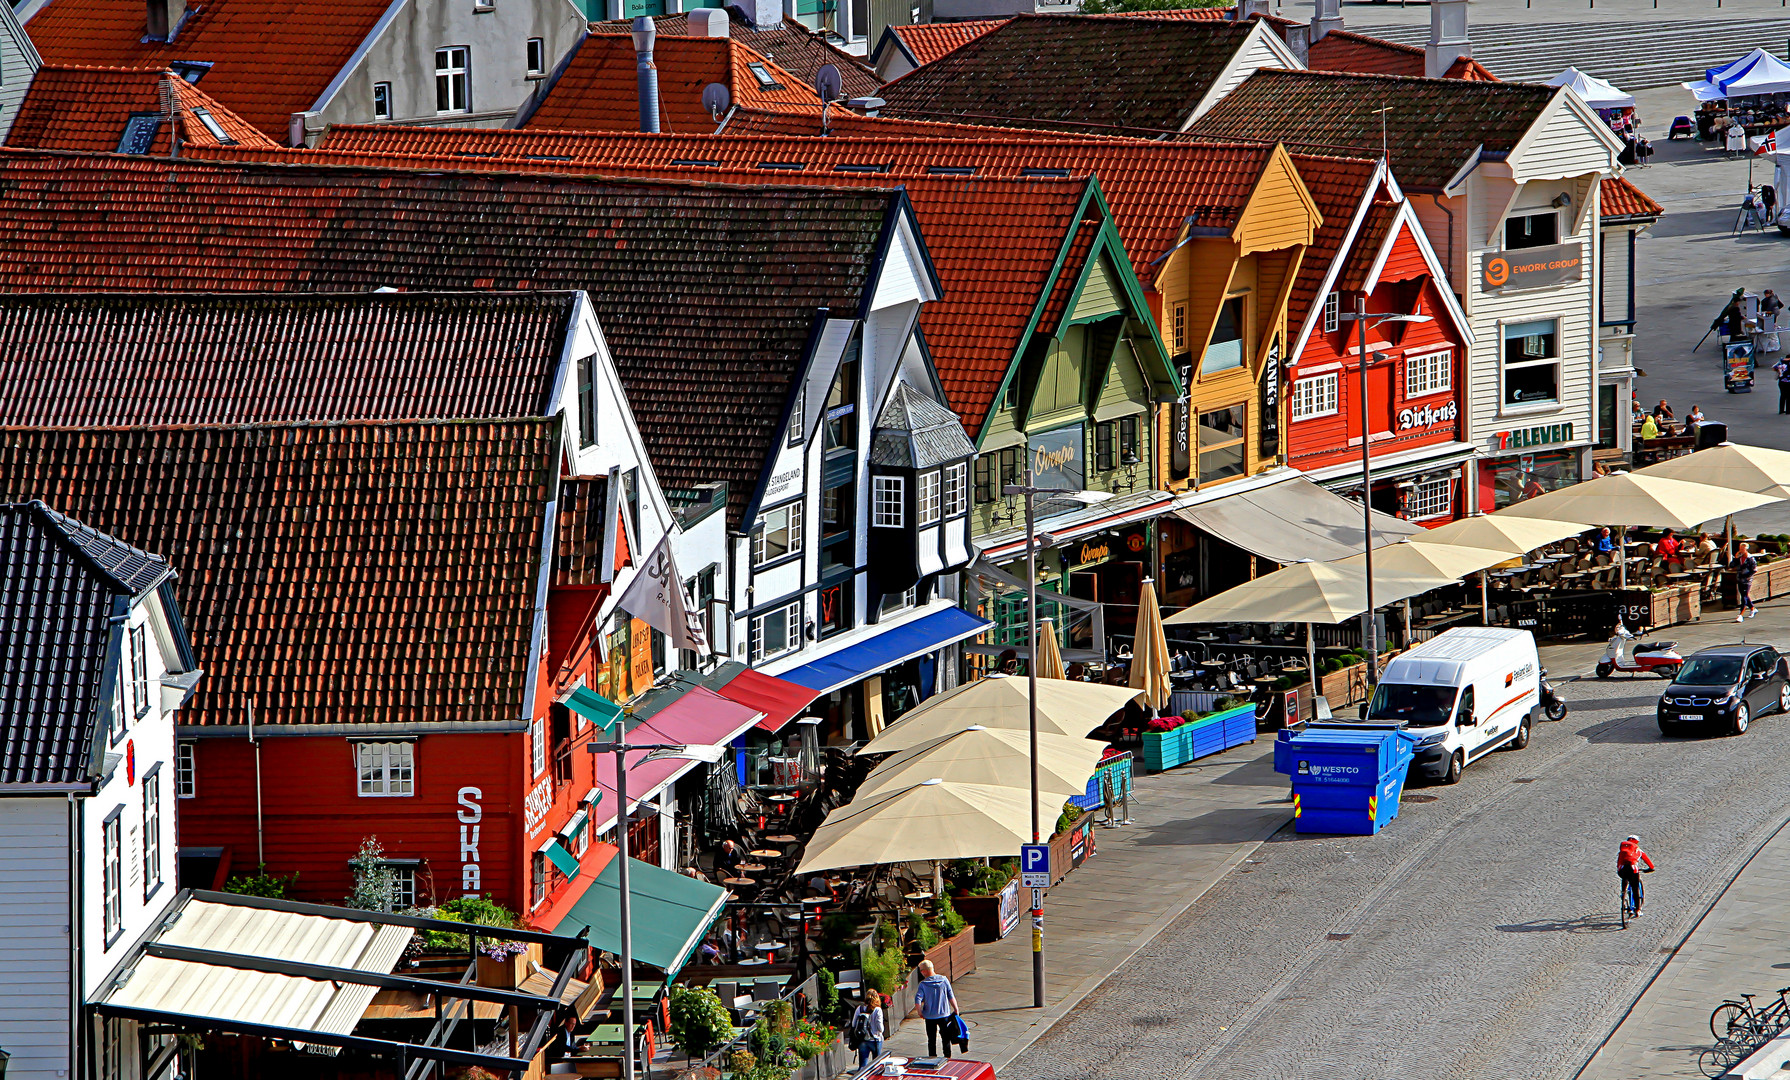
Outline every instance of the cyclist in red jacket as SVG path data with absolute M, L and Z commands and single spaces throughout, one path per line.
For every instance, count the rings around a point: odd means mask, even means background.
M 1651 872 L 1656 868 L 1649 856 L 1641 849 L 1638 837 L 1630 834 L 1620 846 L 1617 858 L 1617 872 L 1633 897 L 1633 913 L 1637 918 L 1640 914 L 1644 895 L 1640 875 L 1643 863 L 1647 872 Z

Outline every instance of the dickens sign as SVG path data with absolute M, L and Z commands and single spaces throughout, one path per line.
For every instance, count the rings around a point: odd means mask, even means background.
M 1583 249 L 1581 244 L 1573 243 L 1489 252 L 1482 255 L 1481 272 L 1481 287 L 1487 291 L 1531 288 L 1577 281 L 1583 277 Z

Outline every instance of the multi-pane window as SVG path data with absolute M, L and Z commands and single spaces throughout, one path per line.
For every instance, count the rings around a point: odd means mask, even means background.
M 879 607 L 879 615 L 884 616 L 913 607 L 917 603 L 918 595 L 917 585 L 900 592 L 883 593 Z
M 1115 445 L 1116 425 L 1113 421 L 1098 422 L 1095 431 L 1095 468 L 1102 471 L 1111 470 L 1115 465 Z
M 1183 302 L 1173 305 L 1171 313 L 1171 346 L 1174 352 L 1178 355 L 1187 351 L 1187 304 Z
M 537 777 L 545 771 L 547 759 L 545 720 L 541 717 L 535 717 L 531 722 L 530 727 L 531 777 Z
M 1323 333 L 1331 333 L 1337 331 L 1340 324 L 1340 292 L 1331 292 L 1325 297 L 1323 309 Z
M 192 741 L 179 742 L 176 747 L 175 780 L 175 793 L 178 798 L 191 798 L 196 796 L 196 746 Z
M 540 76 L 545 74 L 545 57 L 544 40 L 540 38 L 529 38 L 526 44 L 526 75 L 531 76 Z
M 392 116 L 392 88 L 390 82 L 378 82 L 373 85 L 373 112 L 375 120 L 389 120 Z
M 1531 322 L 1506 324 L 1503 329 L 1504 342 L 1502 403 L 1506 406 L 1520 406 L 1539 403 L 1553 403 L 1559 400 L 1561 368 L 1559 353 L 1558 320 L 1540 320 Z
M 389 862 L 382 865 L 392 873 L 393 887 L 392 895 L 394 911 L 417 907 L 416 877 L 416 868 L 414 864 Z
M 798 387 L 793 397 L 790 420 L 788 426 L 788 445 L 795 445 L 803 441 L 805 437 L 805 391 Z
M 979 455 L 975 460 L 974 485 L 974 501 L 979 505 L 993 501 L 996 494 L 995 485 L 996 460 L 998 452 L 990 452 Z
M 141 624 L 132 628 L 130 632 L 134 717 L 140 718 L 150 709 L 149 682 L 146 645 L 146 627 Z
M 153 895 L 162 883 L 162 861 L 160 797 L 161 787 L 159 766 L 143 776 L 143 879 L 145 899 Z
M 586 447 L 594 445 L 597 440 L 596 408 L 593 371 L 593 356 L 587 355 L 577 361 L 578 388 L 577 401 L 580 446 Z
M 1200 413 L 1198 424 L 1198 446 L 1199 482 L 1205 483 L 1242 475 L 1245 469 L 1246 458 L 1245 433 L 1246 405 L 1239 404 L 1231 407 Z
M 409 742 L 361 742 L 355 744 L 358 773 L 358 794 L 365 797 L 409 796 L 414 794 L 414 777 L 413 744 Z
M 753 565 L 759 566 L 802 551 L 802 505 L 799 501 L 762 514 L 759 519 L 760 528 L 752 536 Z
M 1405 362 L 1405 397 L 1412 398 L 1452 389 L 1452 352 L 1446 350 L 1425 355 L 1407 358 Z
M 1118 419 L 1118 444 L 1119 464 L 1124 465 L 1140 462 L 1140 419 L 1136 416 L 1128 416 Z
M 750 658 L 756 662 L 782 655 L 799 647 L 801 640 L 800 621 L 802 604 L 797 601 L 753 618 L 750 623 Z
M 966 513 L 968 508 L 966 484 L 967 480 L 967 466 L 962 462 L 946 466 L 944 473 L 943 502 L 943 514 L 948 518 Z
M 1421 520 L 1451 514 L 1453 509 L 1452 498 L 1453 484 L 1450 478 L 1446 477 L 1417 483 L 1406 501 L 1406 517 L 1413 520 Z
M 924 526 L 936 523 L 940 519 L 941 501 L 941 477 L 937 471 L 928 471 L 917 474 L 916 507 L 917 525 Z
M 121 817 L 115 813 L 102 826 L 103 871 L 104 935 L 108 943 L 118 935 L 122 922 L 122 885 L 123 881 L 122 830 Z
M 468 48 L 460 46 L 437 49 L 435 53 L 436 103 L 438 113 L 457 113 L 469 111 L 468 72 Z
M 1290 401 L 1290 415 L 1293 420 L 1329 415 L 1337 412 L 1338 374 L 1333 372 L 1306 379 L 1297 380 L 1293 383 Z
M 904 523 L 904 482 L 902 477 L 876 476 L 872 480 L 872 524 L 876 527 L 902 527 Z

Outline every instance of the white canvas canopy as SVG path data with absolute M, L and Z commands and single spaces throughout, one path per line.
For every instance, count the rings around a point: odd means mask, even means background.
M 1548 82 L 1548 85 L 1570 87 L 1593 109 L 1612 109 L 1635 106 L 1635 99 L 1611 83 L 1570 66 Z
M 1790 66 L 1762 48 L 1758 48 L 1726 67 L 1706 69 L 1706 80 L 1681 84 L 1700 101 L 1747 97 L 1790 92 Z

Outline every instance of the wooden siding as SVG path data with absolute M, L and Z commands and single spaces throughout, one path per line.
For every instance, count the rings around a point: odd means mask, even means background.
M 1114 353 L 1096 402 L 1094 412 L 1096 417 L 1126 415 L 1147 412 L 1150 406 L 1151 396 L 1148 382 L 1130 346 L 1121 341 Z
M 1464 260 L 1468 245 L 1465 216 L 1466 198 L 1438 199 L 1420 195 L 1411 197 L 1410 203 L 1457 296 L 1461 295 L 1470 283 Z
M 1270 157 L 1232 234 L 1241 242 L 1243 254 L 1309 244 L 1322 220 L 1292 162 L 1283 149 L 1278 147 Z
M 36 1077 L 67 1075 L 70 1008 L 69 867 L 68 804 L 60 798 L 0 798 L 0 973 L 0 1045 L 12 1054 L 9 1074 Z M 102 892 L 97 881 L 86 890 L 89 905 L 101 903 Z
M 1109 268 L 1107 257 L 1103 254 L 1095 259 L 1090 267 L 1071 317 L 1075 322 L 1098 318 L 1125 310 L 1119 287 Z
M 1510 166 L 1518 180 L 1538 180 L 1607 172 L 1615 167 L 1612 151 L 1602 143 L 1590 124 L 1560 97 L 1541 118 L 1539 129 L 1531 129 L 1519 156 L 1513 157 Z
M 1084 400 L 1087 360 L 1083 353 L 1087 336 L 1084 327 L 1075 326 L 1065 329 L 1065 337 L 1052 340 L 1036 383 L 1027 414 L 1027 431 L 1037 431 L 1076 419 L 1085 411 Z
M 1401 221 L 1397 226 L 1398 233 L 1379 275 L 1379 281 L 1384 283 L 1408 280 L 1430 274 L 1430 268 L 1419 246 L 1410 235 L 1408 225 Z
M 1268 43 L 1275 35 L 1263 25 L 1258 27 L 1258 33 L 1249 38 L 1182 127 L 1185 131 L 1203 114 L 1260 68 L 1284 68 L 1289 66 L 1287 60 Z

